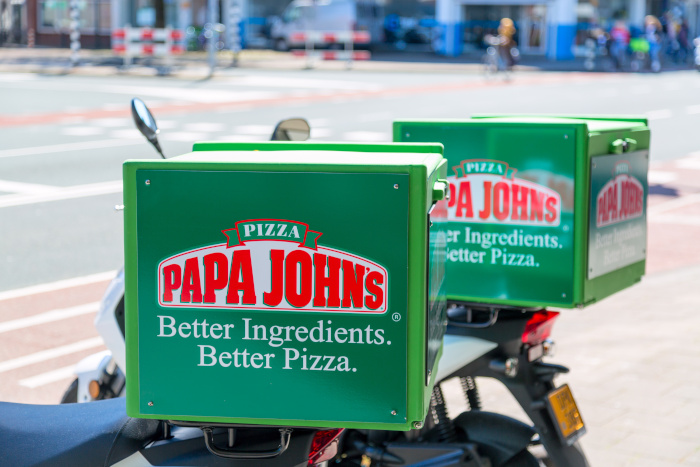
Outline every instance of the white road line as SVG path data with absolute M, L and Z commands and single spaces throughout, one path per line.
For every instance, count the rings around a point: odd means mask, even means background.
M 35 194 L 51 192 L 54 192 L 61 187 L 27 183 L 5 180 L 0 180 L 0 192 L 30 194 Z
M 700 105 L 691 105 L 686 107 L 686 113 L 689 114 L 699 114 L 700 112 Z
M 77 316 L 96 312 L 99 307 L 99 301 L 73 307 L 54 310 L 28 317 L 2 322 L 0 322 L 0 333 L 8 332 L 33 326 L 62 320 Z
M 655 110 L 649 111 L 645 113 L 646 117 L 650 120 L 657 120 L 664 119 L 672 117 L 673 113 L 670 109 L 658 109 L 660 110 Z
M 213 132 L 218 132 L 226 130 L 226 126 L 224 123 L 216 122 L 201 122 L 197 123 L 192 123 L 183 125 L 183 130 L 187 132 L 206 132 L 204 133 Z
M 248 135 L 224 135 L 214 139 L 215 141 L 232 142 L 260 142 L 260 136 Z
M 143 144 L 143 141 L 115 139 L 109 139 L 105 140 L 100 140 L 76 143 L 57 144 L 44 146 L 13 149 L 4 150 L 0 151 L 0 158 L 18 157 L 22 156 L 46 154 L 104 148 Z
M 72 126 L 61 129 L 60 132 L 61 134 L 71 136 L 91 136 L 100 135 L 104 133 L 105 129 L 100 127 L 94 126 Z
M 388 121 L 392 120 L 393 113 L 389 111 L 384 111 L 382 112 L 378 112 L 363 114 L 358 117 L 358 122 L 371 122 L 384 121 Z
M 12 207 L 16 206 L 71 199 L 95 196 L 122 192 L 122 180 L 105 182 L 67 187 L 62 187 L 54 191 L 47 193 L 25 194 L 16 194 L 0 196 L 0 208 Z
M 0 75 L 0 82 L 22 82 L 32 80 L 37 80 L 39 76 L 29 73 L 4 73 Z
M 268 125 L 239 125 L 234 128 L 233 131 L 234 134 L 243 135 L 271 135 L 275 127 Z
M 48 283 L 31 286 L 17 289 L 0 292 L 0 301 L 22 297 L 74 287 L 86 285 L 111 280 L 116 276 L 117 271 L 107 271 L 105 272 Z
M 179 132 L 167 133 L 162 136 L 162 140 L 167 141 L 174 141 L 187 142 L 191 143 L 197 141 L 204 141 L 211 140 L 210 133 L 200 132 L 195 132 L 177 131 Z
M 327 138 L 334 134 L 333 130 L 329 128 L 319 128 L 313 127 L 311 128 L 310 137 L 311 139 L 322 138 Z
M 31 377 L 20 380 L 19 385 L 32 389 L 65 379 L 67 379 L 75 375 L 75 365 L 71 365 L 66 367 L 61 368 L 44 373 Z
M 98 126 L 106 128 L 120 127 L 125 126 L 129 126 L 133 124 L 132 120 L 128 118 L 99 118 L 101 119 L 92 120 L 91 123 Z M 158 124 L 159 128 L 162 128 L 162 123 L 159 119 Z
M 150 96 L 167 99 L 177 99 L 189 102 L 209 103 L 230 102 L 269 99 L 275 98 L 281 95 L 279 92 L 246 90 L 244 91 L 227 91 L 220 89 L 191 89 L 184 90 L 179 87 L 133 86 L 127 85 L 105 85 L 105 86 L 92 87 L 90 91 L 132 95 Z M 152 108 L 157 109 L 159 104 L 154 104 Z
M 355 131 L 344 133 L 341 140 L 354 141 L 366 141 L 370 142 L 387 141 L 391 141 L 391 134 L 386 132 L 366 131 Z
M 80 341 L 70 344 L 41 351 L 6 361 L 0 362 L 0 373 L 2 373 L 27 366 L 66 355 L 89 349 L 103 345 L 104 343 L 101 337 L 92 338 Z
M 330 125 L 331 125 L 331 123 L 329 119 L 325 118 L 312 118 L 314 119 L 309 119 L 308 122 L 312 129 L 318 127 L 326 127 Z
M 299 88 L 307 88 L 316 90 L 321 89 L 365 90 L 382 90 L 384 86 L 376 84 L 357 81 L 332 80 L 318 79 L 296 78 L 285 77 L 284 81 L 276 77 L 252 76 L 242 76 L 228 80 L 229 84 L 240 85 L 244 85 L 260 87 Z

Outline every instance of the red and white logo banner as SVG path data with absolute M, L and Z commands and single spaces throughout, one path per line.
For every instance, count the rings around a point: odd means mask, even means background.
M 323 311 L 349 313 L 383 313 L 387 311 L 388 275 L 386 269 L 370 260 L 340 250 L 315 245 L 315 240 L 321 233 L 297 228 L 306 224 L 283 220 L 266 222 L 276 227 L 257 226 L 260 220 L 239 222 L 240 241 L 230 241 L 232 228 L 223 231 L 230 239 L 225 243 L 212 245 L 178 254 L 164 260 L 158 266 L 158 303 L 164 307 L 196 307 L 285 310 L 296 311 Z M 285 232 L 284 238 L 275 238 L 273 234 Z M 249 241 L 243 241 L 247 233 L 251 237 Z M 309 243 L 311 232 L 316 236 Z
M 447 177 L 450 184 L 450 198 L 448 206 L 448 220 L 455 222 L 545 226 L 557 227 L 560 223 L 562 202 L 559 193 L 546 186 L 527 180 L 515 177 L 516 169 L 509 167 L 507 163 L 499 161 L 478 159 L 480 160 L 466 160 L 454 168 L 455 176 Z

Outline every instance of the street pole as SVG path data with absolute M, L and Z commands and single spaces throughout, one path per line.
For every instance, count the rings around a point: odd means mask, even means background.
M 241 20 L 241 7 L 240 0 L 229 0 L 229 6 L 228 15 L 229 19 L 228 32 L 228 37 L 229 47 L 233 54 L 233 59 L 232 66 L 234 67 L 238 66 L 238 60 L 241 49 L 241 37 L 239 24 Z
M 210 71 L 209 75 L 213 76 L 216 66 L 216 25 L 218 21 L 218 7 L 217 0 L 208 0 L 208 15 L 209 31 L 207 31 L 208 47 L 208 60 Z
M 79 19 L 80 14 L 79 5 L 79 0 L 70 0 L 70 32 L 71 46 L 70 44 L 71 52 L 71 65 L 74 67 L 79 64 L 79 54 L 81 46 L 80 42 Z

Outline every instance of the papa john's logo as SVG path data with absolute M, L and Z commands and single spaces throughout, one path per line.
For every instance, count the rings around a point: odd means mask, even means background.
M 561 198 L 559 193 L 548 187 L 514 176 L 517 171 L 505 162 L 485 159 L 473 159 L 463 161 L 453 168 L 455 175 L 447 178 L 450 184 L 450 199 L 448 205 L 448 221 L 459 222 L 546 226 L 557 227 L 561 222 Z
M 631 165 L 629 161 L 619 161 L 614 167 L 611 179 L 598 191 L 596 202 L 596 227 L 603 227 L 615 224 L 639 217 L 644 213 L 644 189 L 642 183 L 629 173 Z
M 158 266 L 158 301 L 162 307 L 195 307 L 345 312 L 350 313 L 384 313 L 387 309 L 387 294 L 388 274 L 385 268 L 367 259 L 339 250 L 317 245 L 321 232 L 310 230 L 307 224 L 295 221 L 275 219 L 254 219 L 236 222 L 234 228 L 223 230 L 227 242 L 186 251 L 163 260 Z

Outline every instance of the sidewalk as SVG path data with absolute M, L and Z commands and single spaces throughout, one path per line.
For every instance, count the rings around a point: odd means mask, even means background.
M 572 373 L 558 377 L 557 384 L 569 383 L 588 430 L 581 442 L 592 467 L 647 467 L 700 466 L 700 291 L 700 263 L 690 267 L 648 276 L 638 285 L 583 310 L 563 310 L 554 328 L 553 337 L 557 345 L 556 354 L 547 361 L 568 365 Z M 523 411 L 499 382 L 479 379 L 480 391 L 485 409 L 507 414 L 527 421 Z M 453 393 L 447 395 L 448 403 L 460 405 L 463 398 L 457 384 Z
M 122 68 L 123 61 L 109 50 L 81 49 L 80 54 L 80 66 L 71 67 L 70 49 L 40 48 L 0 47 L 0 72 L 69 73 L 95 75 L 111 75 L 119 73 L 138 75 L 157 75 L 162 71 L 162 60 L 137 60 L 137 64 L 127 69 Z M 456 57 L 443 57 L 430 52 L 410 52 L 383 51 L 374 53 L 370 61 L 354 61 L 351 69 L 361 71 L 390 72 L 456 73 L 477 74 L 484 73 L 481 62 L 482 52 L 476 52 Z M 307 60 L 287 53 L 268 50 L 243 50 L 239 58 L 239 69 L 299 70 L 307 67 Z M 541 56 L 523 56 L 516 70 L 520 72 L 583 72 L 585 70 L 582 58 L 566 61 L 551 61 Z M 171 76 L 187 78 L 207 76 L 209 72 L 206 52 L 188 52 L 175 58 Z M 226 50 L 217 54 L 217 71 L 232 70 L 232 54 Z M 321 61 L 314 64 L 314 69 L 327 70 L 344 70 L 348 67 L 346 61 Z M 669 71 L 691 68 L 688 66 L 668 66 L 663 71 Z
M 645 467 L 700 466 L 700 242 L 700 154 L 696 153 L 683 158 L 652 165 L 649 176 L 648 243 L 647 274 L 639 284 L 582 310 L 562 310 L 552 335 L 557 345 L 555 355 L 547 361 L 567 365 L 572 371 L 557 378 L 557 384 L 569 383 L 588 431 L 581 441 L 592 467 Z M 495 381 L 479 379 L 480 391 L 485 409 L 527 420 L 525 413 L 501 384 Z M 458 383 L 447 396 L 455 415 L 464 404 Z

